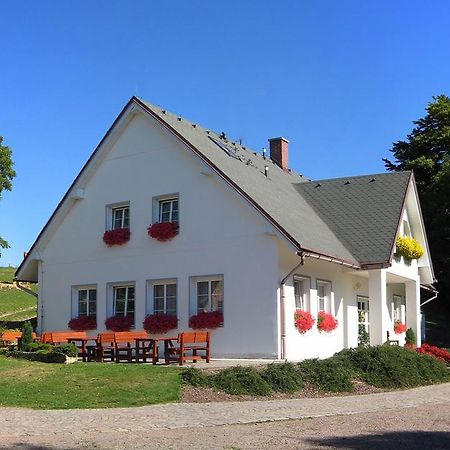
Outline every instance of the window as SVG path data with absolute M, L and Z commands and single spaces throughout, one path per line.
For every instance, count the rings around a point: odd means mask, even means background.
M 177 286 L 176 282 L 155 282 L 153 285 L 153 313 L 155 314 L 162 313 L 176 315 L 177 313 Z
M 129 206 L 122 206 L 120 207 L 116 207 L 112 208 L 112 229 L 116 229 L 129 228 Z
M 179 211 L 178 206 L 178 198 L 173 198 L 169 199 L 164 199 L 159 201 L 159 217 L 158 221 L 161 223 L 170 222 L 178 222 L 178 215 Z
M 295 308 L 300 309 L 305 311 L 309 311 L 309 297 L 310 283 L 310 279 L 306 277 L 294 276 L 294 286 Z
M 393 318 L 394 322 L 397 321 L 401 321 L 399 322 L 405 323 L 406 317 L 406 311 L 405 298 L 399 295 L 394 295 L 393 298 Z
M 73 286 L 72 289 L 72 304 L 71 302 L 72 317 L 83 316 L 95 316 L 97 308 L 97 292 L 96 285 L 81 285 L 79 286 Z
M 316 284 L 317 288 L 317 293 L 318 311 L 323 311 L 331 314 L 331 283 L 327 281 L 317 280 Z
M 133 322 L 134 324 L 135 302 L 135 286 L 113 286 L 113 314 L 120 316 L 128 316 L 133 318 Z
M 409 225 L 409 223 L 405 220 L 403 220 L 403 236 L 411 237 L 412 236 L 411 231 Z
M 222 277 L 206 277 L 205 279 L 196 279 L 196 313 L 215 311 L 223 311 L 223 281 Z
M 364 326 L 365 331 L 369 333 L 369 298 L 367 297 L 361 296 L 357 296 L 358 319 L 358 324 Z

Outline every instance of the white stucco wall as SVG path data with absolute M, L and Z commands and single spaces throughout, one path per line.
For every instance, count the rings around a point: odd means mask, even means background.
M 213 332 L 212 351 L 214 356 L 276 357 L 278 353 L 277 307 L 276 288 L 278 282 L 277 251 L 275 240 L 266 234 L 266 223 L 252 207 L 218 177 L 201 174 L 202 164 L 192 153 L 164 130 L 142 115 L 137 114 L 116 142 L 101 165 L 85 187 L 85 198 L 76 202 L 64 220 L 56 230 L 45 248 L 41 249 L 42 259 L 41 303 L 43 308 L 40 320 L 42 330 L 66 329 L 71 315 L 71 286 L 93 284 L 97 286 L 97 322 L 100 330 L 104 329 L 104 322 L 107 316 L 107 284 L 115 282 L 134 282 L 136 290 L 136 328 L 140 328 L 146 313 L 146 280 L 176 277 L 179 326 L 179 331 L 188 329 L 189 309 L 189 276 L 222 274 L 224 278 L 224 327 Z M 147 228 L 152 220 L 152 197 L 172 193 L 179 193 L 180 215 L 180 234 L 171 241 L 162 243 L 152 239 L 147 235 Z M 131 240 L 123 246 L 108 248 L 101 239 L 105 230 L 105 205 L 129 200 Z

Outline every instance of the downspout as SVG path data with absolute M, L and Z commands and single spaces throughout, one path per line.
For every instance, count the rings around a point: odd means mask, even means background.
M 421 289 L 422 288 L 434 293 L 434 295 L 430 298 L 424 302 L 420 304 L 420 308 L 421 307 L 429 303 L 437 298 L 439 293 L 437 290 L 427 286 L 423 285 L 421 285 Z
M 281 344 L 281 355 L 280 359 L 286 359 L 286 332 L 285 309 L 285 284 L 288 278 L 294 274 L 300 266 L 304 265 L 304 260 L 302 252 L 297 252 L 297 255 L 300 256 L 301 260 L 280 282 L 280 322 Z

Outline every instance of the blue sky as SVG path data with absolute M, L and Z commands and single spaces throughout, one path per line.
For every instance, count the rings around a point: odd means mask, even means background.
M 290 167 L 314 179 L 383 172 L 382 157 L 388 157 L 392 142 L 404 138 L 433 95 L 450 94 L 450 2 L 446 1 L 295 1 L 179 1 L 161 2 L 139 1 L 70 1 L 9 2 L 1 0 L 2 36 L 0 43 L 0 133 L 14 152 L 17 175 L 12 192 L 5 193 L 0 203 L 0 235 L 8 240 L 12 248 L 3 252 L 0 265 L 18 265 L 81 167 L 130 97 L 137 95 L 210 128 L 221 131 L 257 150 L 267 145 L 267 138 L 282 135 L 290 140 Z

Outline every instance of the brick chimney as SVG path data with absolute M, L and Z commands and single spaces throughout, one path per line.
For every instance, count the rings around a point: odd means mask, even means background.
M 289 171 L 288 162 L 288 147 L 289 141 L 282 137 L 275 138 L 269 139 L 270 149 L 270 159 L 274 162 L 285 171 L 287 172 Z

